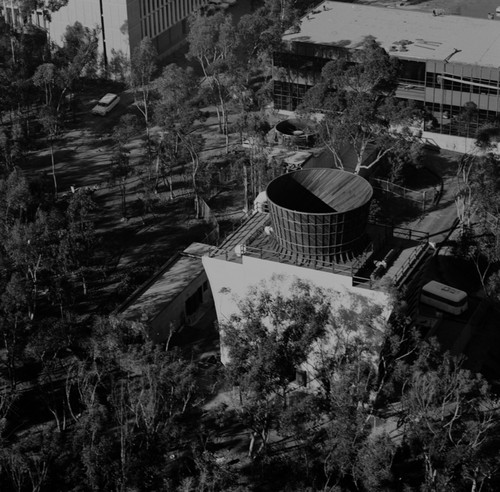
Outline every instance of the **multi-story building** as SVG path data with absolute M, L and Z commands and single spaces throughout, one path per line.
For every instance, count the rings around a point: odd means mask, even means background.
M 218 246 L 211 249 L 202 259 L 211 287 L 218 319 L 221 325 L 239 312 L 238 302 L 246 297 L 250 288 L 265 283 L 285 295 L 294 279 L 298 278 L 328 292 L 333 310 L 346 309 L 356 311 L 361 305 L 379 308 L 383 319 L 387 321 L 392 309 L 392 291 L 404 293 L 409 316 L 417 315 L 420 289 L 428 261 L 435 252 L 428 240 L 428 234 L 408 229 L 380 226 L 368 223 L 368 213 L 373 188 L 364 178 L 339 169 L 311 168 L 284 174 L 272 181 L 267 188 L 267 206 L 261 206 L 231 235 Z M 221 358 L 224 363 L 229 360 L 222 336 L 221 345 Z
M 179 47 L 186 37 L 188 16 L 209 1 L 205 0 L 69 0 L 67 5 L 50 15 L 50 19 L 40 10 L 33 12 L 30 19 L 23 19 L 19 9 L 18 0 L 0 0 L 0 12 L 7 22 L 16 25 L 22 25 L 28 20 L 46 29 L 54 42 L 59 43 L 68 25 L 72 25 L 77 21 L 87 27 L 100 29 L 100 50 L 105 60 L 111 58 L 114 52 L 129 56 L 145 37 L 151 38 L 160 56 L 165 56 Z
M 442 11 L 426 12 L 397 8 L 390 8 L 337 2 L 326 0 L 301 18 L 299 26 L 282 36 L 288 50 L 274 54 L 275 75 L 274 86 L 274 104 L 277 109 L 294 111 L 305 92 L 319 80 L 322 67 L 329 61 L 340 56 L 349 56 L 350 51 L 359 48 L 368 36 L 376 40 L 389 54 L 398 58 L 401 63 L 401 74 L 396 96 L 414 102 L 428 112 L 428 125 L 425 129 L 444 138 L 450 148 L 462 149 L 455 136 L 474 138 L 478 128 L 485 123 L 497 119 L 500 112 L 500 27 L 495 20 L 471 18 L 453 15 L 444 15 Z

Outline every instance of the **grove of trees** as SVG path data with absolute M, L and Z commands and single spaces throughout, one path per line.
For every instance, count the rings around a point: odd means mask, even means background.
M 297 280 L 288 295 L 264 285 L 250 291 L 240 304 L 240 312 L 219 326 L 231 362 L 225 367 L 200 364 L 194 347 L 179 347 L 175 338 L 165 346 L 156 346 L 148 339 L 146 326 L 117 319 L 103 300 L 107 280 L 103 241 L 110 238 L 97 227 L 102 203 L 91 188 L 62 194 L 57 155 L 67 128 L 73 128 L 72 96 L 99 82 L 103 72 L 97 49 L 98 31 L 77 23 L 68 27 L 61 46 L 50 43 L 45 33 L 28 22 L 17 30 L 0 19 L 0 384 L 0 491 L 257 491 L 261 490 L 360 491 L 494 491 L 500 488 L 498 398 L 483 377 L 468 370 L 467 361 L 443 353 L 433 340 L 423 339 L 400 313 L 385 321 L 379 308 L 354 299 L 341 309 L 332 309 L 332 293 Z M 221 166 L 232 168 L 232 185 L 243 194 L 245 207 L 282 168 L 268 159 L 263 149 L 269 126 L 263 111 L 270 99 L 271 53 L 280 48 L 283 30 L 293 25 L 310 2 L 266 0 L 236 23 L 230 15 L 208 8 L 190 19 L 188 55 L 192 66 L 160 65 L 151 40 L 145 39 L 131 57 L 125 85 L 133 97 L 132 109 L 119 120 L 109 136 L 111 155 L 105 166 L 106 180 L 117 203 L 115 215 L 126 220 L 132 213 L 131 189 L 150 208 L 164 191 L 172 202 L 176 199 L 175 177 L 186 175 L 196 208 L 215 191 Z M 376 162 L 388 159 L 396 177 L 402 165 L 419 162 L 421 150 L 407 132 L 397 136 L 390 125 L 409 122 L 415 111 L 392 98 L 398 65 L 371 39 L 358 54 L 358 65 L 339 59 L 324 66 L 322 82 L 308 92 L 303 104 L 306 114 L 320 107 L 326 115 L 320 124 L 321 139 L 338 161 L 342 145 L 352 145 L 357 155 L 356 173 L 361 171 L 368 148 L 376 148 Z M 465 156 L 460 168 L 460 192 L 456 199 L 463 231 L 455 251 L 474 265 L 486 292 L 498 302 L 498 161 L 493 155 Z M 217 128 L 225 141 L 216 158 L 208 159 L 203 124 L 210 117 L 205 108 L 214 108 Z M 32 155 L 42 148 L 50 152 L 50 174 L 29 173 Z M 23 0 L 19 7 L 26 15 L 43 4 L 48 16 L 68 1 Z M 249 151 L 231 152 L 230 135 L 249 139 Z M 207 411 L 204 405 L 221 391 L 235 397 Z M 139 158 L 130 154 L 130 141 L 137 138 L 143 142 Z M 495 133 L 486 131 L 481 142 L 488 150 Z M 305 382 L 303 370 L 315 377 Z

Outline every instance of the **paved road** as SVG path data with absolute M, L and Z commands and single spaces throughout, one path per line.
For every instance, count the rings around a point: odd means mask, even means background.
M 441 176 L 443 180 L 443 192 L 439 201 L 434 208 L 424 215 L 412 221 L 406 222 L 403 226 L 416 230 L 427 232 L 430 234 L 430 241 L 437 244 L 445 240 L 448 236 L 457 218 L 457 214 L 455 202 L 455 196 L 457 191 L 456 168 L 452 162 L 459 159 L 461 154 L 453 152 L 445 152 L 442 156 L 448 164 L 443 172 L 440 172 L 440 167 L 433 165 L 435 172 Z

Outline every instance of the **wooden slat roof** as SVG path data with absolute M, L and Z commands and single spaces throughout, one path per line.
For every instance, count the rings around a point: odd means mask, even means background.
M 372 195 L 373 191 L 371 186 L 364 178 L 338 169 L 331 169 L 316 168 L 302 170 L 283 175 L 271 182 L 267 189 L 268 199 L 280 207 L 299 212 L 316 214 L 329 213 L 340 213 L 356 209 L 368 202 Z

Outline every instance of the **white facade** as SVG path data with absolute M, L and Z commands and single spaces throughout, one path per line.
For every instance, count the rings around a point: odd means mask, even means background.
M 240 262 L 233 261 L 207 256 L 202 257 L 203 264 L 209 280 L 215 304 L 218 320 L 222 322 L 238 312 L 238 302 L 247 295 L 250 287 L 257 285 L 263 281 L 269 284 L 273 284 L 283 293 L 287 293 L 294 279 L 299 278 L 323 289 L 327 289 L 332 292 L 332 308 L 339 307 L 351 307 L 355 310 L 364 305 L 376 305 L 383 308 L 381 318 L 387 320 L 391 312 L 390 296 L 386 292 L 352 286 L 352 278 L 348 276 L 298 266 L 286 263 L 281 263 L 243 255 Z M 227 352 L 221 342 L 221 361 L 226 364 L 228 360 Z
M 61 44 L 62 38 L 67 26 L 72 25 L 77 21 L 86 27 L 99 29 L 100 33 L 99 51 L 102 53 L 104 49 L 100 4 L 100 0 L 69 0 L 67 6 L 52 14 L 51 22 L 48 23 L 48 30 L 51 40 L 57 44 Z M 130 54 L 129 33 L 129 20 L 126 0 L 102 0 L 102 18 L 104 22 L 104 36 L 107 56 L 111 57 L 111 50 L 122 53 L 128 56 Z
M 31 18 L 31 22 L 47 29 L 52 41 L 59 45 L 67 25 L 72 25 L 77 21 L 86 27 L 100 29 L 100 39 L 99 48 L 101 53 L 105 52 L 108 60 L 112 58 L 113 52 L 129 57 L 145 36 L 151 38 L 160 57 L 165 56 L 180 46 L 185 40 L 187 32 L 187 17 L 209 1 L 207 0 L 69 0 L 68 5 L 53 13 L 50 22 L 45 19 L 42 12 L 34 12 Z M 20 27 L 26 20 L 21 19 L 17 5 L 17 0 L 0 0 L 0 10 L 6 21 Z

